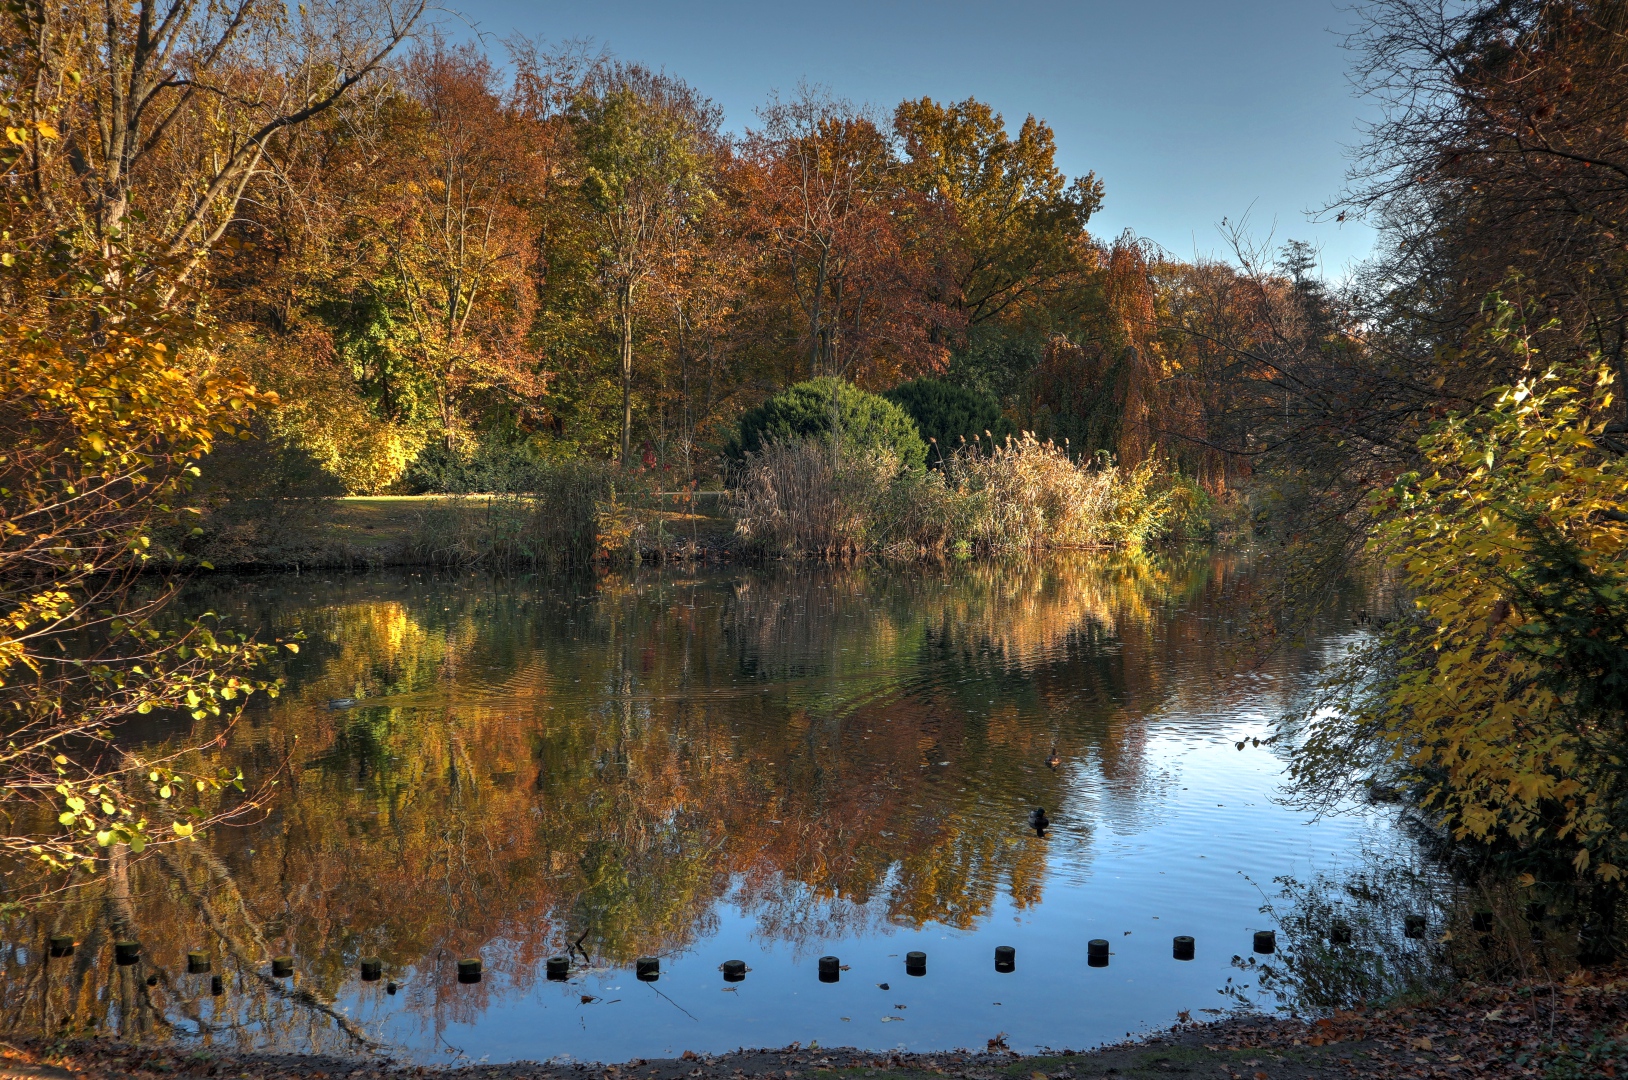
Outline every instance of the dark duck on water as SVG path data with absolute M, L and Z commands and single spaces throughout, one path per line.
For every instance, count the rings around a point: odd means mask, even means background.
M 1028 814 L 1028 823 L 1035 831 L 1037 836 L 1044 837 L 1046 830 L 1051 824 L 1043 808 L 1037 807 Z

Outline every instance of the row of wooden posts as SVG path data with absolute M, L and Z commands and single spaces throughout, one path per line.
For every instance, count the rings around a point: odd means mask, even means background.
M 115 942 L 115 960 L 118 967 L 138 964 L 142 946 L 135 940 Z M 1100 968 L 1109 964 L 1110 941 L 1098 938 L 1087 942 L 1087 965 Z M 458 980 L 463 983 L 481 982 L 483 965 L 479 956 L 457 960 Z M 655 981 L 660 975 L 660 958 L 648 956 L 635 960 L 635 976 L 642 981 Z M 839 958 L 827 955 L 818 959 L 818 975 L 822 982 L 839 982 L 842 966 Z M 550 980 L 562 981 L 570 977 L 572 965 L 569 957 L 559 956 L 547 959 L 545 972 Z M 1172 938 L 1172 955 L 1175 960 L 1189 961 L 1195 958 L 1195 938 L 1182 935 Z M 187 954 L 187 972 L 192 975 L 211 974 L 212 963 L 208 952 L 192 951 Z M 56 958 L 72 956 L 76 944 L 72 936 L 60 935 L 49 938 L 49 957 Z M 1263 929 L 1253 934 L 1253 952 L 1270 955 L 1276 951 L 1276 931 Z M 1005 973 L 1015 972 L 1015 947 L 999 945 L 994 952 L 995 970 Z M 1350 925 L 1343 920 L 1333 920 L 1326 935 L 1331 944 L 1349 945 L 1352 934 Z M 383 961 L 375 956 L 360 960 L 360 974 L 363 981 L 379 981 L 383 974 Z M 719 967 L 726 982 L 743 981 L 748 969 L 743 960 L 727 960 Z M 1428 923 L 1424 915 L 1407 915 L 1404 919 L 1404 934 L 1410 938 L 1423 938 Z M 914 951 L 906 953 L 905 973 L 916 976 L 926 975 L 926 952 Z M 271 976 L 280 979 L 294 976 L 294 957 L 281 956 L 271 959 Z M 1492 929 L 1492 912 L 1478 910 L 1472 919 L 1473 929 L 1484 932 Z M 210 989 L 216 996 L 223 992 L 221 976 L 213 975 Z M 398 988 L 392 980 L 386 988 L 392 995 Z

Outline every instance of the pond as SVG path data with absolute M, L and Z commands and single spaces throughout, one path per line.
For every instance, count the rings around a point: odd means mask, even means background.
M 1085 557 L 1013 566 L 655 569 L 574 579 L 398 573 L 203 579 L 184 604 L 268 636 L 304 633 L 280 699 L 257 698 L 212 754 L 275 786 L 263 812 L 167 851 L 7 929 L 5 1011 L 29 1025 L 178 1033 L 222 1048 L 350 1051 L 364 1038 L 394 1056 L 424 1063 L 555 1058 L 613 1061 L 796 1043 L 888 1049 L 1084 1047 L 1226 1008 L 1255 931 L 1274 928 L 1259 909 L 1275 875 L 1331 870 L 1392 825 L 1373 814 L 1314 820 L 1281 804 L 1283 749 L 1254 745 L 1352 628 L 1348 613 L 1262 659 L 1240 646 L 1257 580 L 1244 555 L 1207 552 L 1137 561 Z M 115 966 L 110 923 L 122 918 L 142 942 L 142 964 Z M 75 957 L 41 963 L 45 934 L 74 934 Z M 183 736 L 158 725 L 126 736 L 158 742 Z M 459 981 L 458 960 L 479 957 L 480 981 Z M 208 953 L 210 973 L 187 974 L 187 951 Z M 272 978 L 269 958 L 293 957 L 293 976 Z M 566 980 L 548 978 L 549 957 L 571 958 Z M 658 979 L 636 978 L 638 957 L 658 959 Z M 1195 939 L 1191 961 L 1173 956 L 1176 934 Z M 379 981 L 361 979 L 361 958 L 383 960 Z M 1110 943 L 1105 965 L 1088 962 L 1093 938 Z M 745 961 L 745 979 L 725 981 L 725 960 Z M 836 981 L 821 981 L 823 956 L 840 958 Z M 1042 837 L 1028 823 L 1036 806 L 1052 821 Z M 925 973 L 905 969 L 911 951 L 926 953 Z M 996 947 L 1013 948 L 1014 962 L 997 971 Z

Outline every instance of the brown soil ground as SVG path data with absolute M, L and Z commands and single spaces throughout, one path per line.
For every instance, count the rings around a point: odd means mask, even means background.
M 1466 985 L 1442 1000 L 1344 1012 L 1310 1021 L 1245 1015 L 1210 1024 L 1185 1023 L 1137 1042 L 1090 1051 L 1022 1057 L 994 1044 L 978 1052 L 911 1054 L 799 1047 L 625 1062 L 619 1065 L 519 1063 L 438 1069 L 399 1065 L 386 1059 L 267 1055 L 230 1056 L 191 1051 L 173 1043 L 138 1048 L 109 1040 L 0 1045 L 0 1077 L 78 1078 L 186 1076 L 239 1077 L 248 1080 L 395 1080 L 438 1075 L 455 1080 L 936 1080 L 1136 1080 L 1180 1074 L 1208 1080 L 1307 1080 L 1348 1076 L 1373 1080 L 1569 1080 L 1628 1077 L 1628 969 L 1577 975 L 1559 984 Z

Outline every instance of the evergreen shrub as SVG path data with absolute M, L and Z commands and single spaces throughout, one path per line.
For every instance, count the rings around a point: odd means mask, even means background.
M 1015 432 L 1010 422 L 1001 415 L 998 403 L 992 396 L 939 379 L 925 377 L 901 384 L 882 395 L 901 408 L 912 418 L 924 440 L 936 440 L 938 453 L 929 452 L 929 464 L 935 467 L 960 444 L 961 438 L 990 445 L 986 432 L 998 443 Z
M 842 451 L 863 454 L 878 452 L 892 455 L 901 467 L 913 471 L 923 469 L 927 455 L 926 443 L 908 413 L 893 402 L 841 380 L 822 378 L 795 384 L 745 413 L 726 443 L 724 453 L 734 467 L 744 466 L 748 456 L 761 453 L 766 444 L 797 439 L 814 439 L 829 446 L 833 430 L 833 411 L 837 419 Z

